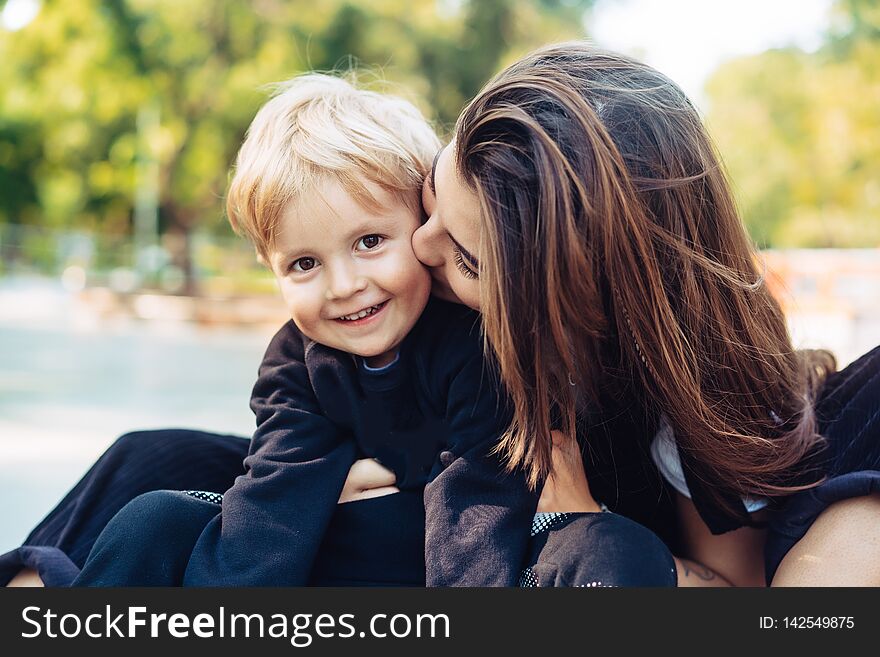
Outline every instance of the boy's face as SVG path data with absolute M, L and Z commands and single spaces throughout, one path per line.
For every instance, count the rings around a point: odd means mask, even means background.
M 414 256 L 410 238 L 420 223 L 418 214 L 377 186 L 367 183 L 368 188 L 383 208 L 377 211 L 364 208 L 335 181 L 327 180 L 310 199 L 288 205 L 283 212 L 269 262 L 294 323 L 306 336 L 324 345 L 364 357 L 369 365 L 377 367 L 390 363 L 394 358 L 401 342 L 413 327 L 424 309 L 431 290 L 430 275 Z

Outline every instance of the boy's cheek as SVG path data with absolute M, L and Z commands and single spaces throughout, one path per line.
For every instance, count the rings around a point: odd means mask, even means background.
M 426 296 L 425 303 L 427 303 L 427 297 L 430 293 L 432 286 L 432 277 L 429 269 L 416 259 L 410 263 L 411 279 L 411 284 L 416 287 Z
M 297 295 L 291 283 L 285 278 L 276 276 L 276 283 L 281 294 L 282 300 L 289 316 L 299 325 L 298 316 L 302 312 L 301 303 L 297 303 L 301 300 L 301 295 Z

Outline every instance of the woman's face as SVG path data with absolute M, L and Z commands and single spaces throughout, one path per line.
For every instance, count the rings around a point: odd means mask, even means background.
M 440 298 L 464 304 L 476 310 L 480 308 L 479 277 L 479 263 L 475 255 L 479 252 L 479 226 L 480 210 L 478 198 L 454 168 L 454 141 L 437 154 L 430 174 L 423 185 L 422 202 L 428 218 L 425 224 L 418 228 L 413 235 L 412 244 L 416 257 L 431 270 L 433 281 L 433 293 Z

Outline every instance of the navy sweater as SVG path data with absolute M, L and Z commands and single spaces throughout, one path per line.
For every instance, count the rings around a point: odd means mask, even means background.
M 185 573 L 185 586 L 305 586 L 351 465 L 357 458 L 376 457 L 393 470 L 402 489 L 424 489 L 426 582 L 428 586 L 515 586 L 526 554 L 529 524 L 537 503 L 537 495 L 529 491 L 521 472 L 505 474 L 497 458 L 488 455 L 511 418 L 494 376 L 483 362 L 478 314 L 463 307 L 433 299 L 402 344 L 398 361 L 384 372 L 367 372 L 354 356 L 320 345 L 302 335 L 291 321 L 270 341 L 250 403 L 258 423 L 245 464 L 246 471 L 224 495 L 221 512 L 209 523 L 197 541 Z

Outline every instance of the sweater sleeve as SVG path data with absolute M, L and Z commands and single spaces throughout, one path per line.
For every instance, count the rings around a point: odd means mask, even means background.
M 310 383 L 302 337 L 290 321 L 272 340 L 261 364 L 251 401 L 257 425 L 249 453 L 244 462 L 245 472 L 224 495 L 221 512 L 209 522 L 194 547 L 184 577 L 184 586 L 297 586 L 306 584 L 320 544 L 334 510 L 345 479 L 357 452 L 353 440 L 324 416 Z
M 482 354 L 478 352 L 469 359 L 451 381 L 447 398 L 446 421 L 451 433 L 446 449 L 441 454 L 425 490 L 426 524 L 426 581 L 428 586 L 516 586 L 526 557 L 530 525 L 537 503 L 537 493 L 529 491 L 522 471 L 506 473 L 499 457 L 491 453 L 509 419 L 490 377 L 484 370 Z

